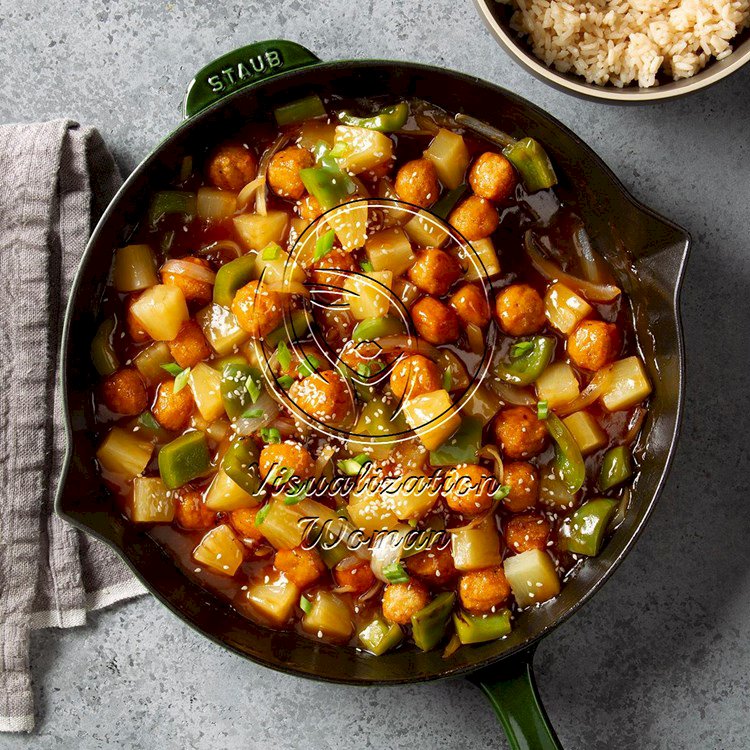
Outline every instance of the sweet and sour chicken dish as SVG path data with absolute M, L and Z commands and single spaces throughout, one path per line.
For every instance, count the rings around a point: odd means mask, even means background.
M 452 115 L 422 101 L 322 100 L 314 95 L 287 104 L 202 152 L 186 154 L 171 183 L 144 199 L 143 217 L 127 244 L 114 250 L 112 272 L 90 354 L 100 379 L 94 394 L 97 424 L 97 461 L 121 513 L 155 539 L 187 574 L 255 622 L 379 655 L 398 648 L 443 649 L 448 656 L 461 646 L 506 637 L 523 611 L 552 601 L 586 558 L 597 554 L 625 515 L 638 466 L 638 440 L 652 390 L 636 341 L 630 304 L 579 219 L 556 195 L 556 171 L 542 144 L 520 133 L 517 138 L 463 114 Z

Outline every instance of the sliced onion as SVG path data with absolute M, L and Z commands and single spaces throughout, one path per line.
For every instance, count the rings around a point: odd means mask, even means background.
M 407 334 L 395 334 L 390 336 L 385 336 L 378 340 L 378 343 L 384 351 L 388 351 L 396 349 L 401 349 L 422 354 L 432 359 L 437 359 L 440 355 L 440 351 L 426 341 L 415 336 L 410 336 Z
M 637 438 L 640 432 L 648 410 L 641 406 L 638 406 L 634 412 L 631 424 L 628 431 L 623 440 L 623 444 L 630 446 Z
M 462 644 L 460 638 L 457 633 L 454 632 L 451 638 L 445 648 L 442 655 L 442 659 L 448 659 L 459 649 Z
M 250 182 L 245 185 L 239 193 L 237 197 L 237 211 L 244 211 L 257 191 L 259 189 L 265 184 L 265 176 L 258 176 Z
M 612 376 L 612 370 L 610 366 L 599 369 L 590 382 L 582 392 L 572 401 L 555 410 L 558 415 L 563 417 L 585 408 L 592 404 L 609 387 Z
M 241 417 L 234 423 L 235 431 L 242 436 L 248 436 L 253 434 L 262 428 L 268 426 L 277 417 L 280 412 L 280 408 L 276 401 L 265 391 L 259 397 L 252 408 L 262 410 L 262 415 L 258 417 Z
M 527 406 L 535 406 L 536 400 L 529 392 L 522 388 L 502 381 L 498 378 L 490 378 L 488 381 L 489 386 L 495 391 L 504 403 L 509 404 Z
M 631 493 L 630 487 L 626 487 L 623 491 L 623 494 L 619 504 L 611 520 L 607 530 L 611 531 L 621 524 L 624 521 L 629 504 Z
M 202 257 L 210 257 L 216 254 L 220 254 L 224 250 L 230 251 L 236 257 L 240 257 L 243 253 L 241 247 L 237 242 L 230 240 L 222 240 L 210 244 L 198 250 L 197 254 Z
M 206 268 L 201 264 L 181 259 L 170 259 L 162 267 L 161 271 L 184 276 L 198 281 L 210 284 L 214 284 L 216 275 L 210 268 Z
M 266 183 L 268 167 L 273 156 L 288 143 L 297 138 L 299 128 L 279 135 L 262 154 L 259 164 L 257 179 L 261 180 L 261 184 L 258 188 L 256 194 L 256 212 L 264 217 L 267 213 L 267 206 L 266 202 L 267 194 L 267 187 Z
M 604 276 L 600 261 L 597 256 L 591 244 L 588 234 L 582 225 L 573 235 L 573 244 L 580 262 L 582 270 L 586 280 L 596 283 L 601 283 Z
M 364 602 L 370 600 L 380 592 L 382 588 L 382 582 L 376 582 L 366 591 L 358 597 L 358 601 Z
M 321 450 L 316 460 L 314 467 L 314 477 L 316 480 L 320 478 L 330 463 L 337 450 L 337 448 L 327 443 Z
M 599 302 L 611 302 L 621 294 L 621 290 L 616 286 L 609 284 L 598 284 L 580 279 L 564 271 L 551 261 L 543 256 L 537 247 L 531 230 L 527 230 L 524 241 L 527 254 L 537 271 L 550 281 L 560 281 L 590 301 Z
M 310 431 L 306 425 L 296 423 L 292 418 L 286 417 L 280 417 L 273 422 L 273 426 L 277 428 L 283 438 L 297 437 L 304 439 L 308 437 Z
M 468 343 L 473 353 L 478 354 L 483 354 L 485 347 L 484 334 L 481 328 L 473 323 L 469 323 L 466 327 Z
M 484 445 L 477 453 L 478 457 L 487 459 L 492 461 L 494 465 L 494 474 L 499 484 L 502 485 L 504 480 L 504 466 L 502 458 L 499 451 L 495 445 Z
M 390 583 L 384 572 L 387 567 L 400 562 L 403 553 L 403 549 L 406 536 L 397 533 L 393 534 L 388 531 L 379 536 L 373 545 L 371 545 L 371 568 L 374 575 L 381 581 L 385 583 Z
M 462 113 L 455 114 L 455 121 L 461 125 L 477 133 L 491 142 L 501 147 L 510 145 L 516 142 L 515 138 L 489 124 Z

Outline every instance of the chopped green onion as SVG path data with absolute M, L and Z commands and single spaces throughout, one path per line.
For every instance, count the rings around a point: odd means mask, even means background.
M 270 511 L 270 503 L 268 503 L 257 512 L 255 519 L 255 525 L 258 526 L 262 524 Z
M 294 382 L 294 378 L 289 375 L 285 375 L 278 378 L 277 381 L 278 384 L 282 389 L 287 390 L 292 386 Z
M 261 388 L 260 384 L 251 374 L 245 381 L 245 387 L 250 396 L 252 403 L 255 403 L 261 395 Z
M 281 106 L 273 110 L 277 125 L 282 126 L 296 124 L 307 120 L 326 116 L 327 113 L 324 105 L 319 96 L 313 94 L 308 96 Z
M 178 364 L 174 363 L 162 364 L 161 368 L 168 372 L 171 375 L 175 377 L 179 375 L 183 370 Z
M 444 391 L 450 391 L 453 383 L 452 371 L 448 369 L 443 374 L 442 381 Z
M 365 363 L 361 363 L 357 365 L 356 370 L 358 374 L 364 377 L 370 377 L 372 373 L 370 365 Z
M 540 420 L 546 420 L 548 416 L 549 410 L 548 403 L 546 400 L 538 401 L 537 408 L 537 418 Z
M 276 428 L 267 428 L 267 427 L 260 430 L 261 437 L 264 442 L 268 444 L 273 444 L 281 442 L 281 436 L 280 431 Z
M 196 212 L 196 193 L 181 191 L 161 191 L 154 194 L 149 210 L 149 224 L 154 228 L 164 216 L 172 214 L 180 214 L 188 218 L 194 216 Z
M 154 417 L 150 411 L 145 411 L 140 415 L 139 420 L 142 425 L 148 429 L 153 431 L 157 431 L 161 430 L 161 427 Z
M 347 156 L 352 150 L 348 143 L 340 142 L 335 144 L 333 148 L 330 151 L 330 155 L 335 158 L 341 158 Z
M 281 366 L 283 371 L 288 371 L 291 364 L 291 355 L 285 341 L 280 341 L 276 350 L 278 362 Z
M 364 260 L 360 262 L 360 266 L 363 272 L 368 273 L 373 272 L 374 268 L 372 264 L 369 260 Z
M 279 253 L 281 249 L 277 244 L 273 243 L 268 246 L 262 251 L 262 259 L 271 261 L 275 260 L 279 257 Z
M 327 255 L 332 251 L 336 235 L 334 230 L 330 230 L 317 239 L 313 256 L 313 261 L 318 261 Z
M 263 409 L 257 408 L 247 409 L 244 413 L 240 414 L 242 418 L 249 418 L 253 419 L 262 417 L 264 413 Z
M 305 614 L 309 614 L 312 609 L 312 604 L 309 599 L 308 600 L 303 594 L 300 598 L 299 605 L 302 610 Z
M 501 500 L 508 496 L 510 492 L 511 488 L 506 485 L 501 485 L 496 491 L 493 496 L 493 500 Z
M 383 568 L 383 574 L 390 584 L 400 583 L 405 583 L 409 581 L 409 577 L 404 568 L 399 562 L 395 562 L 388 565 Z
M 313 355 L 307 355 L 303 361 L 298 366 L 298 372 L 302 377 L 306 377 L 315 373 L 320 365 L 320 361 Z
M 173 389 L 173 393 L 176 393 L 182 390 L 187 384 L 191 369 L 192 368 L 188 367 L 181 371 L 176 377 L 174 383 Z
M 511 357 L 514 359 L 518 358 L 531 351 L 534 347 L 534 343 L 530 341 L 524 341 L 513 345 L 511 352 Z
M 358 458 L 350 458 L 338 461 L 337 463 L 337 467 L 340 472 L 348 476 L 358 476 L 361 472 L 365 464 L 359 462 Z M 365 454 L 361 454 L 367 461 L 371 460 Z
M 304 482 L 290 489 L 286 492 L 284 500 L 284 505 L 293 505 L 298 503 L 305 499 L 308 493 L 308 482 Z

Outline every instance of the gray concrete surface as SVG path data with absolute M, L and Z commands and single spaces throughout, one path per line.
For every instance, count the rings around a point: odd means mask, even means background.
M 686 416 L 680 446 L 669 484 L 644 536 L 610 583 L 582 611 L 545 641 L 538 654 L 538 676 L 544 699 L 565 746 L 579 750 L 627 748 L 750 748 L 750 579 L 748 575 L 748 341 L 750 270 L 750 68 L 690 99 L 644 108 L 617 108 L 575 100 L 532 79 L 506 58 L 480 23 L 469 0 L 367 0 L 316 0 L 187 2 L 0 0 L 0 122 L 68 116 L 99 127 L 126 172 L 134 166 L 178 120 L 178 104 L 192 73 L 220 53 L 253 40 L 280 37 L 299 41 L 326 58 L 379 57 L 424 61 L 476 74 L 516 91 L 552 112 L 593 145 L 636 196 L 689 229 L 696 240 L 682 295 L 689 366 Z M 226 653 L 188 629 L 150 599 L 143 599 L 94 616 L 86 629 L 39 633 L 32 644 L 39 718 L 37 732 L 30 737 L 0 736 L 0 748 L 156 747 L 160 748 L 295 747 L 451 748 L 505 746 L 489 706 L 474 688 L 461 682 L 366 690 L 321 685 L 272 673 Z

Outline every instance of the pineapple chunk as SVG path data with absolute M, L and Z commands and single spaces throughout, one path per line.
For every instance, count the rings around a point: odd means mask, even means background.
M 132 513 L 131 517 L 132 521 L 142 523 L 168 523 L 172 521 L 175 513 L 175 505 L 174 500 L 161 479 L 157 477 L 146 477 L 136 476 L 133 481 Z
M 337 159 L 338 163 L 342 169 L 350 173 L 355 174 L 371 169 L 391 160 L 393 152 L 393 144 L 391 140 L 386 134 L 366 128 L 343 126 L 337 126 L 335 132 L 334 147 L 343 144 L 345 155 Z
M 255 255 L 255 268 L 254 277 L 258 279 L 262 277 L 264 283 L 278 283 L 294 281 L 297 282 L 304 282 L 306 278 L 305 270 L 300 267 L 298 263 L 290 258 L 289 254 L 280 248 L 276 248 L 275 258 L 263 258 L 263 250 Z
M 98 461 L 105 470 L 130 479 L 142 473 L 150 461 L 153 450 L 153 446 L 150 442 L 140 439 L 135 435 L 118 427 L 113 427 L 108 434 L 96 453 Z
M 193 552 L 193 556 L 196 561 L 209 567 L 212 571 L 232 576 L 236 573 L 244 558 L 244 547 L 235 534 L 231 527 L 226 524 L 222 524 L 210 530 L 203 538 Z
M 245 249 L 259 251 L 272 243 L 281 244 L 285 237 L 289 221 L 289 217 L 286 211 L 274 210 L 269 210 L 265 216 L 258 214 L 242 214 L 233 218 L 234 226 L 238 236 Z
M 176 337 L 183 322 L 189 319 L 189 314 L 187 306 L 182 290 L 178 286 L 157 284 L 144 291 L 133 304 L 131 308 L 133 314 L 141 324 L 143 328 L 155 341 L 171 341 Z
M 208 220 L 221 220 L 229 218 L 235 213 L 237 205 L 236 195 L 231 192 L 211 187 L 200 187 L 197 193 L 196 208 L 197 214 L 201 219 Z
M 391 303 L 390 295 L 383 287 L 390 291 L 393 275 L 390 271 L 374 271 L 360 276 L 347 277 L 343 288 L 348 291 L 347 298 L 352 316 L 358 320 L 383 317 L 387 314 Z M 370 278 L 372 282 L 365 280 Z
M 375 233 L 368 238 L 365 246 L 368 258 L 375 271 L 391 271 L 394 276 L 398 276 L 407 270 L 414 263 L 415 259 L 410 240 L 404 231 L 396 226 Z
M 549 407 L 554 408 L 569 403 L 577 397 L 580 391 L 577 379 L 571 366 L 563 362 L 557 362 L 548 366 L 536 382 L 536 391 L 539 401 L 547 401 Z
M 367 200 L 357 199 L 356 202 L 348 202 L 326 214 L 326 221 L 329 227 L 333 229 L 344 251 L 351 252 L 364 246 L 367 239 L 368 209 Z
M 350 610 L 346 603 L 332 593 L 320 590 L 316 595 L 309 612 L 303 617 L 302 624 L 303 629 L 322 638 L 328 638 L 332 640 L 342 641 L 346 640 L 351 636 L 353 629 Z
M 388 500 L 396 517 L 402 520 L 420 518 L 433 508 L 439 497 L 439 492 L 431 483 L 430 478 L 423 474 L 408 474 L 393 483 L 389 488 L 383 490 L 383 494 Z
M 258 506 L 260 498 L 249 494 L 229 477 L 221 468 L 217 473 L 207 491 L 205 505 L 212 510 L 228 512 L 234 510 Z
M 117 290 L 121 292 L 130 292 L 139 291 L 158 284 L 158 280 L 153 253 L 148 245 L 130 245 L 116 250 L 113 274 L 113 282 Z
M 298 507 L 302 504 L 292 505 L 287 505 L 278 497 L 270 501 L 270 509 L 258 528 L 261 533 L 275 549 L 291 549 L 301 544 L 306 530 L 305 522 L 299 522 L 306 516 Z
M 449 189 L 455 189 L 462 183 L 470 160 L 469 152 L 462 136 L 446 129 L 441 128 L 424 153 L 425 158 L 429 159 L 434 164 L 441 182 Z
M 350 501 L 347 507 L 347 512 L 350 519 L 355 526 L 361 529 L 368 535 L 381 530 L 390 530 L 396 528 L 399 524 L 399 520 L 394 514 L 388 502 L 378 493 L 372 492 L 366 487 L 357 488 L 350 494 Z
M 285 624 L 289 619 L 300 597 L 300 591 L 297 586 L 281 575 L 275 581 L 268 583 L 260 582 L 250 585 L 246 593 L 247 603 L 253 611 L 274 626 L 279 627 Z
M 592 307 L 580 296 L 561 283 L 557 282 L 551 285 L 546 292 L 544 300 L 546 316 L 551 325 L 566 335 L 572 333 L 580 322 L 592 313 Z
M 488 519 L 474 528 L 458 528 L 451 533 L 452 553 L 456 569 L 463 571 L 476 570 L 501 564 L 502 559 L 499 534 L 493 519 Z
M 162 365 L 174 362 L 168 346 L 165 342 L 154 342 L 141 351 L 134 359 L 134 365 L 149 386 L 161 382 L 167 375 Z
M 603 404 L 610 412 L 629 408 L 643 401 L 651 392 L 652 388 L 643 364 L 637 356 L 632 356 L 616 362 L 612 366 L 612 379 L 608 388 L 600 397 Z
M 569 416 L 562 421 L 568 427 L 583 455 L 587 455 L 600 448 L 607 443 L 607 437 L 594 417 L 586 411 L 579 411 Z
M 522 553 L 508 557 L 504 562 L 504 571 L 515 599 L 520 607 L 530 606 L 554 598 L 560 591 L 560 582 L 554 563 L 550 557 L 544 550 L 533 549 Z
M 202 417 L 208 422 L 212 422 L 225 414 L 224 404 L 221 394 L 221 376 L 217 370 L 202 362 L 191 369 L 189 380 L 195 403 Z
M 443 444 L 460 426 L 461 420 L 449 395 L 446 390 L 439 390 L 404 401 L 403 411 L 409 425 L 414 431 L 428 450 L 435 450 Z
M 424 247 L 441 247 L 448 238 L 448 233 L 435 218 L 424 212 L 420 211 L 409 220 L 404 226 L 404 231 L 416 245 Z
M 383 208 L 383 227 L 400 226 L 413 216 L 412 210 L 408 208 L 400 208 L 393 201 L 401 201 L 393 186 L 387 179 L 381 179 L 378 184 L 378 197 L 384 200 L 382 204 Z
M 240 327 L 233 312 L 213 302 L 196 314 L 196 319 L 210 345 L 221 357 L 237 351 L 238 347 L 250 338 L 250 334 Z
M 499 274 L 501 269 L 495 248 L 490 237 L 485 239 L 472 241 L 470 244 L 476 257 L 474 259 L 468 258 L 463 260 L 462 265 L 466 267 L 465 277 L 467 281 L 474 281 L 483 278 L 484 274 L 490 276 Z M 477 263 L 477 259 L 481 261 L 481 265 Z

